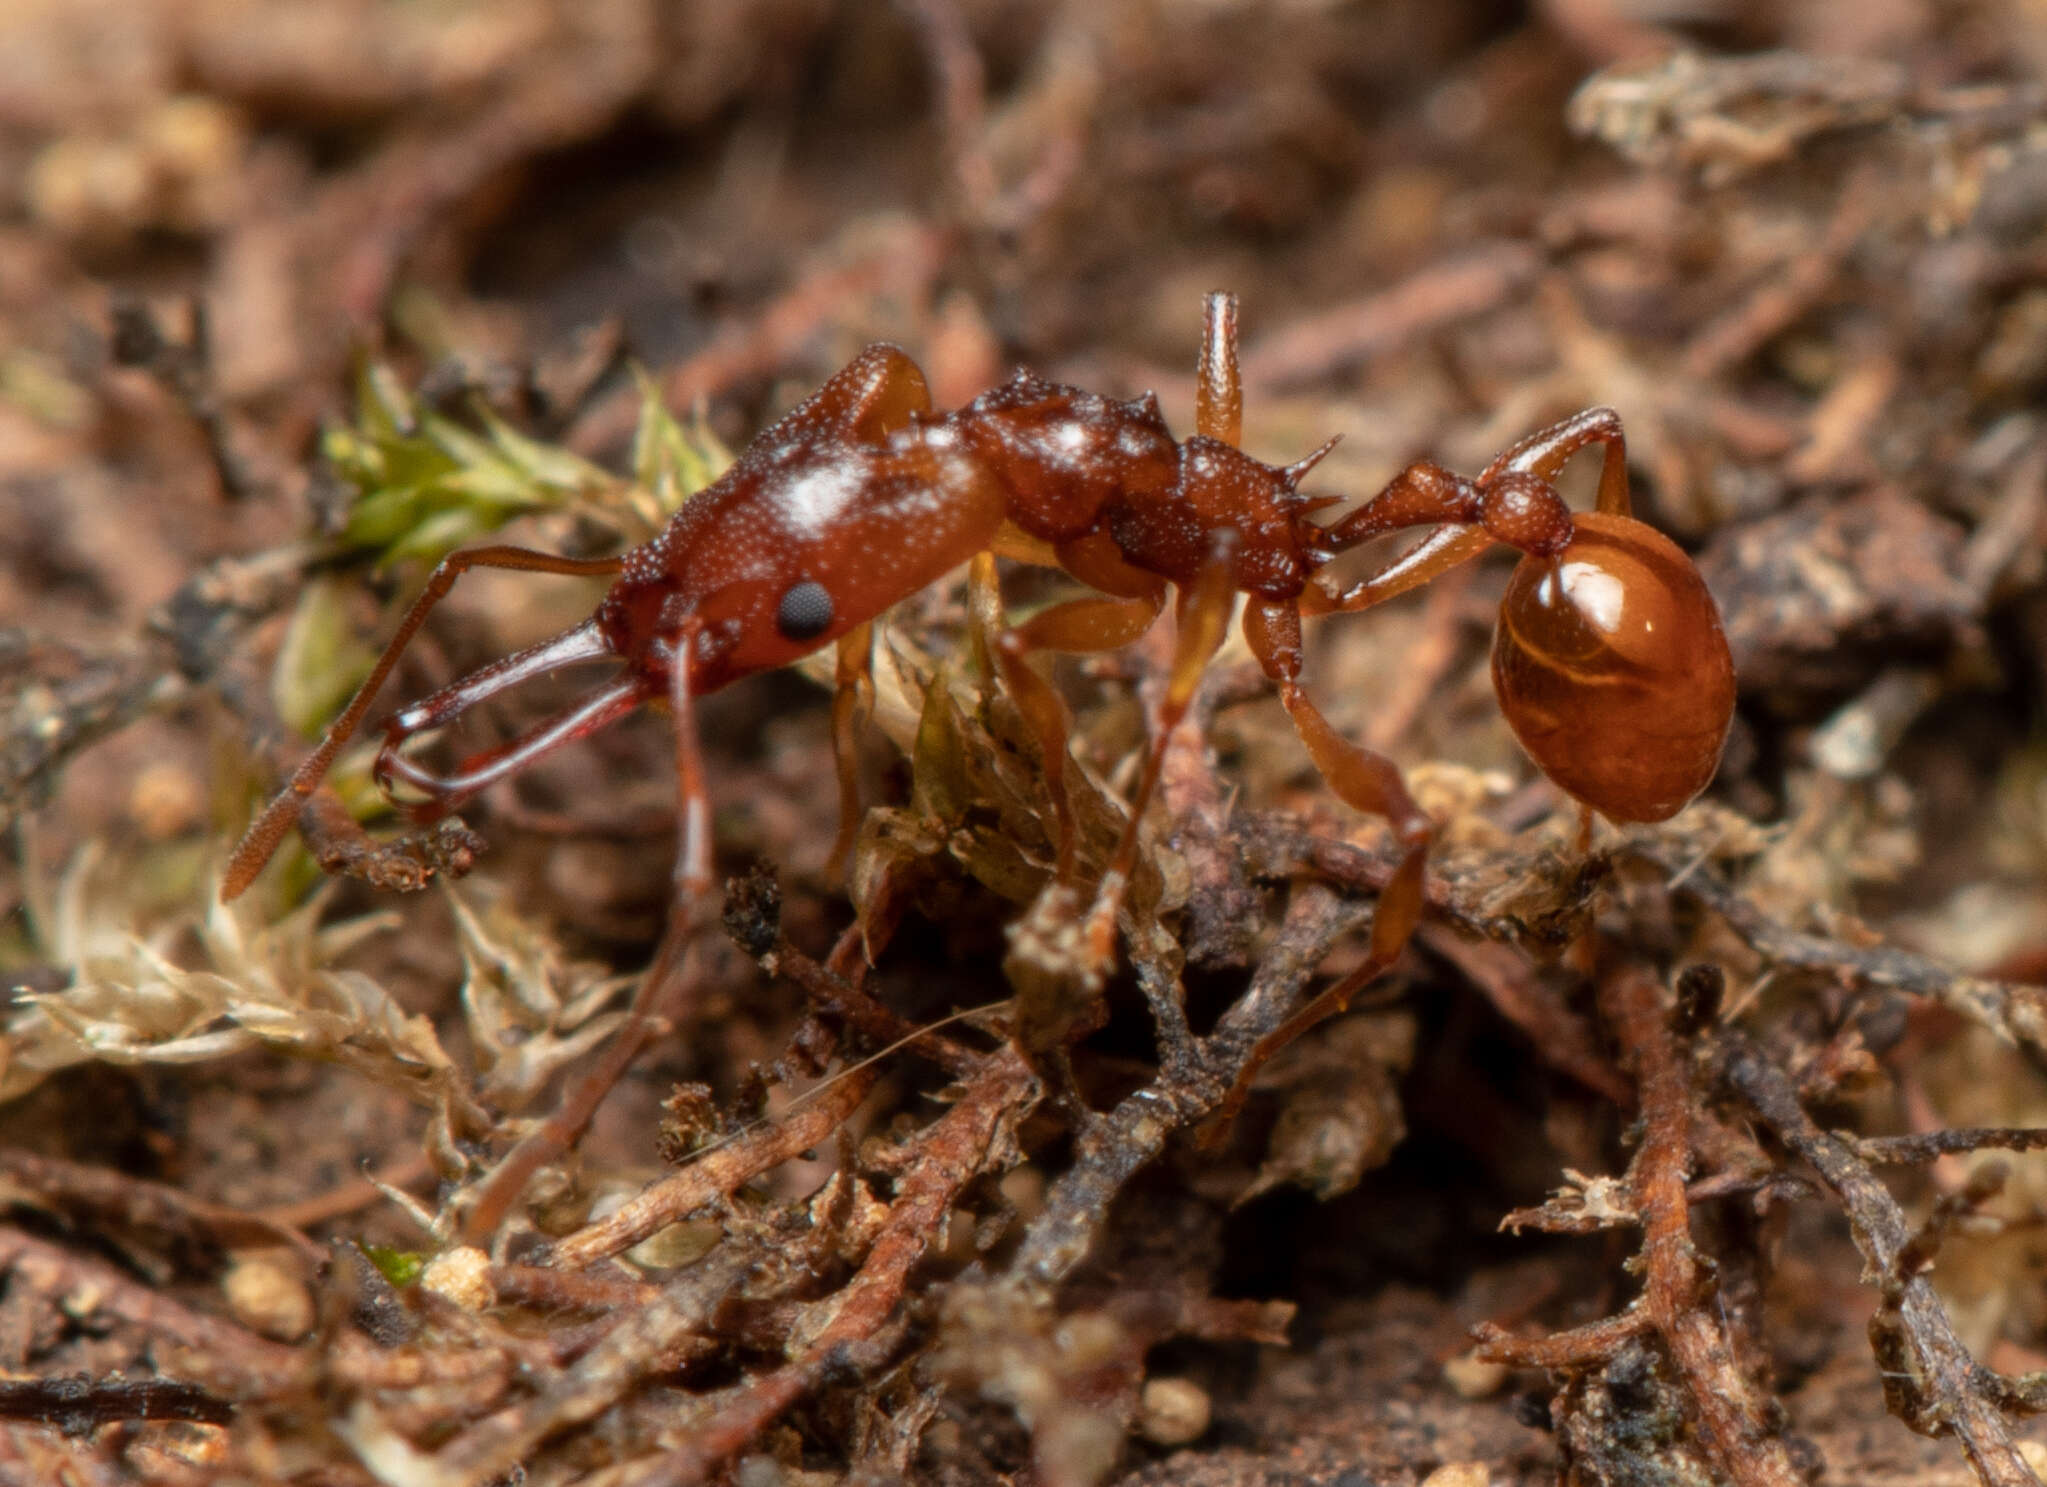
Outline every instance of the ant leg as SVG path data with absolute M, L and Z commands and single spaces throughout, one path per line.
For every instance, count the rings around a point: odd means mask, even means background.
M 273 854 L 307 797 L 311 795 L 359 724 L 397 660 L 432 609 L 448 594 L 457 578 L 471 568 L 484 567 L 588 577 L 613 575 L 621 569 L 621 558 L 575 559 L 509 546 L 494 546 L 453 553 L 441 560 L 360 687 L 318 745 L 249 828 L 228 863 L 221 890 L 223 902 L 239 897 Z
M 1163 604 L 1163 582 L 1158 599 L 1078 599 L 1041 611 L 1020 627 L 1003 631 L 997 642 L 996 657 L 1005 685 L 1037 735 L 1058 838 L 1054 877 L 1063 881 L 1071 878 L 1077 849 L 1076 828 L 1064 781 L 1069 741 L 1066 708 L 1054 689 L 1028 664 L 1027 657 L 1036 650 L 1075 654 L 1120 649 L 1142 636 L 1152 626 Z
M 675 901 L 671 911 L 677 920 L 686 919 L 689 907 L 707 893 L 711 885 L 711 808 L 688 674 L 688 662 L 702 621 L 693 619 L 684 626 L 671 648 L 669 658 L 669 698 L 675 738 L 679 825 L 678 847 L 674 878 Z
M 1380 895 L 1366 960 L 1312 999 L 1254 1046 L 1216 1114 L 1214 1130 L 1224 1129 L 1239 1110 L 1258 1071 L 1275 1054 L 1308 1029 L 1345 1008 L 1356 992 L 1391 966 L 1405 948 L 1420 918 L 1424 902 L 1424 870 L 1435 827 L 1407 790 L 1397 767 L 1389 759 L 1344 738 L 1300 689 L 1297 680 L 1301 657 L 1299 612 L 1291 604 L 1269 602 L 1256 604 L 1246 613 L 1245 637 L 1266 670 L 1279 680 L 1281 699 L 1318 770 L 1338 796 L 1355 809 L 1384 818 L 1392 825 L 1404 852 Z
M 832 707 L 832 733 L 840 806 L 840 823 L 826 869 L 829 876 L 837 876 L 847 863 L 860 818 L 857 745 L 859 723 L 872 702 L 872 622 L 863 622 L 838 639 L 835 657 L 835 688 Z
M 1411 465 L 1364 505 L 1327 528 L 1319 546 L 1338 553 L 1380 535 L 1415 526 L 1432 525 L 1439 527 L 1379 572 L 1334 595 L 1312 582 L 1300 597 L 1300 611 L 1315 614 L 1363 610 L 1416 588 L 1483 552 L 1495 538 L 1479 524 L 1485 504 L 1479 485 L 1425 460 Z
M 1143 815 L 1157 786 L 1169 743 L 1197 693 L 1205 670 L 1226 636 L 1237 593 L 1233 567 L 1238 535 L 1232 528 L 1220 528 L 1194 584 L 1180 591 L 1177 613 L 1178 627 L 1172 660 L 1143 774 L 1128 806 L 1129 815 L 1117 847 L 1101 882 L 1088 920 L 1086 944 L 1093 963 L 1106 964 L 1112 953 L 1116 917 L 1136 858 Z
M 1075 577 L 1115 597 L 1075 599 L 1043 610 L 1019 627 L 1002 631 L 996 641 L 994 658 L 1008 692 L 1038 736 L 1058 840 L 1054 879 L 1064 881 L 1071 879 L 1077 849 L 1076 828 L 1065 785 L 1068 727 L 1065 706 L 1053 688 L 1026 661 L 1031 652 L 1089 653 L 1118 649 L 1135 641 L 1151 627 L 1164 604 L 1165 580 L 1126 565 L 1107 539 L 1084 538 L 1059 547 L 1060 561 Z
M 1496 458 L 1477 482 L 1482 486 L 1508 471 L 1528 473 L 1550 483 L 1574 454 L 1594 442 L 1604 445 L 1604 453 L 1596 509 L 1608 514 L 1631 515 L 1624 432 L 1620 416 L 1613 408 L 1601 406 L 1584 410 L 1527 436 Z
M 510 1150 L 478 1187 L 474 1203 L 462 1219 L 459 1231 L 464 1242 L 485 1247 L 536 1172 L 568 1150 L 586 1129 L 606 1095 L 653 1039 L 666 1028 L 688 980 L 698 931 L 694 910 L 707 899 L 711 885 L 711 811 L 686 663 L 701 622 L 692 619 L 674 640 L 667 655 L 678 792 L 678 839 L 670 917 L 652 964 L 644 975 L 625 1016 L 598 1063 L 564 1095 L 558 1109 Z

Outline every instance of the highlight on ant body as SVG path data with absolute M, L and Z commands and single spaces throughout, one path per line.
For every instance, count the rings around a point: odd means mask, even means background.
M 1367 957 L 1269 1040 L 1272 1049 L 1336 1010 L 1397 957 L 1419 920 L 1432 826 L 1389 759 L 1342 736 L 1302 689 L 1302 618 L 1368 608 L 1420 585 L 1500 542 L 1524 554 L 1505 592 L 1491 665 L 1502 712 L 1541 771 L 1586 809 L 1625 823 L 1670 817 L 1711 782 L 1732 716 L 1734 675 L 1717 608 L 1694 566 L 1671 540 L 1631 516 L 1622 422 L 1611 408 L 1591 408 L 1523 439 L 1470 479 L 1425 460 L 1409 466 L 1368 502 L 1325 526 L 1312 518 L 1340 501 L 1299 489 L 1329 445 L 1289 465 L 1269 465 L 1243 453 L 1234 297 L 1209 296 L 1192 437 L 1175 440 L 1151 395 L 1123 402 L 1022 373 L 950 414 L 933 411 L 921 369 L 898 347 L 873 345 L 752 442 L 720 480 L 687 502 L 654 539 L 614 558 L 572 559 L 505 545 L 458 552 L 441 561 L 354 697 L 242 841 L 225 872 L 224 898 L 243 892 L 299 816 L 418 628 L 463 572 L 480 566 L 614 579 L 593 616 L 570 630 L 455 681 L 390 717 L 373 771 L 387 793 L 402 781 L 415 819 L 432 820 L 540 757 L 660 699 L 672 709 L 680 815 L 675 904 L 678 918 L 709 891 L 711 811 L 691 703 L 710 691 L 836 645 L 835 724 L 844 847 L 858 812 L 851 744 L 875 617 L 970 559 L 989 552 L 1059 567 L 1090 590 L 999 633 L 995 659 L 1002 681 L 1040 743 L 1055 832 L 1054 882 L 1076 887 L 1076 827 L 1066 792 L 1069 720 L 1059 696 L 1029 663 L 1033 653 L 1112 651 L 1140 638 L 1176 594 L 1178 628 L 1155 733 L 1119 843 L 1092 898 L 1088 944 L 1105 954 L 1166 747 L 1243 595 L 1242 636 L 1276 689 L 1315 767 L 1341 800 L 1392 825 L 1400 858 L 1379 902 Z M 407 743 L 514 685 L 574 663 L 604 661 L 614 672 L 577 704 L 507 744 L 438 774 L 406 753 Z M 1435 529 L 1378 574 L 1340 590 L 1317 580 L 1334 556 L 1386 532 Z M 1595 511 L 1574 516 L 1552 482 L 1571 455 L 1594 444 L 1604 451 Z

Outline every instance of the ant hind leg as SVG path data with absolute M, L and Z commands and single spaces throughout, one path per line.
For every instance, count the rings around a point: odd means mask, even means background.
M 1365 961 L 1310 1000 L 1252 1048 L 1210 1127 L 1217 1133 L 1226 1128 L 1246 1099 L 1251 1081 L 1270 1058 L 1310 1028 L 1345 1009 L 1356 992 L 1392 966 L 1403 951 L 1419 921 L 1424 904 L 1424 868 L 1435 828 L 1405 787 L 1398 767 L 1383 756 L 1343 737 L 1299 687 L 1300 623 L 1298 611 L 1290 604 L 1263 603 L 1246 613 L 1246 638 L 1269 674 L 1279 678 L 1281 699 L 1317 769 L 1339 797 L 1358 811 L 1382 817 L 1392 825 L 1403 852 L 1380 895 Z

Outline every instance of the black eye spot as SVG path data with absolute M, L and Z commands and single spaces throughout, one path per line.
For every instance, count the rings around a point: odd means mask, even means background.
M 775 621 L 779 633 L 787 640 L 799 642 L 815 639 L 829 628 L 834 618 L 834 608 L 831 596 L 821 583 L 807 579 L 793 586 L 784 593 L 778 605 Z

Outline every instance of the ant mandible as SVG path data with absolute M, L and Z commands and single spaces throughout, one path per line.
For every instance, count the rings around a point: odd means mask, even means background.
M 1002 680 L 1040 742 L 1056 833 L 1055 882 L 1074 877 L 1077 833 L 1064 782 L 1069 724 L 1059 696 L 1028 662 L 1033 652 L 1101 652 L 1129 645 L 1149 629 L 1176 588 L 1179 626 L 1156 730 L 1122 836 L 1089 912 L 1090 945 L 1105 954 L 1165 749 L 1244 593 L 1243 638 L 1277 690 L 1318 771 L 1344 802 L 1391 823 L 1401 856 L 1380 898 L 1367 957 L 1266 1042 L 1268 1052 L 1336 1010 L 1397 957 L 1419 920 L 1432 827 L 1390 760 L 1341 736 L 1301 689 L 1303 616 L 1363 609 L 1408 591 L 1501 541 L 1525 554 L 1505 592 L 1491 666 L 1503 714 L 1544 774 L 1587 809 L 1625 823 L 1667 819 L 1703 789 L 1715 772 L 1733 711 L 1733 667 L 1716 606 L 1692 563 L 1670 539 L 1631 517 L 1622 422 L 1610 408 L 1592 408 L 1528 436 L 1470 480 L 1427 460 L 1409 466 L 1372 500 L 1326 527 L 1310 517 L 1338 500 L 1302 494 L 1298 484 L 1332 445 L 1279 467 L 1240 452 L 1241 402 L 1233 296 L 1208 297 L 1193 437 L 1176 442 L 1151 395 L 1121 402 L 1021 372 L 952 414 L 933 412 L 923 372 L 896 346 L 873 345 L 750 444 L 725 475 L 682 507 L 657 537 L 615 558 L 573 559 L 502 545 L 455 553 L 441 562 L 353 699 L 243 839 L 225 872 L 225 899 L 245 890 L 314 792 L 422 622 L 462 573 L 477 566 L 616 579 L 590 620 L 448 685 L 390 718 L 373 772 L 421 793 L 413 817 L 431 820 L 552 750 L 661 699 L 672 709 L 680 809 L 677 917 L 703 898 L 711 883 L 710 809 L 692 708 L 694 699 L 837 642 L 835 725 L 844 845 L 858 812 L 851 743 L 874 617 L 973 557 L 988 551 L 1061 568 L 1093 590 L 1002 632 L 995 651 Z M 517 683 L 575 662 L 619 661 L 616 676 L 563 714 L 441 776 L 405 756 L 405 743 Z M 1314 580 L 1335 555 L 1383 533 L 1422 525 L 1438 528 L 1379 574 L 1335 593 Z M 1551 482 L 1573 453 L 1596 443 L 1605 451 L 1595 511 L 1574 517 Z

